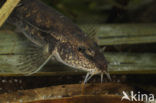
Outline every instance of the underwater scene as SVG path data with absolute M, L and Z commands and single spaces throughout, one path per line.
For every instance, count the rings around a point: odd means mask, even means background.
M 0 0 L 0 103 L 156 103 L 156 10 L 156 0 Z

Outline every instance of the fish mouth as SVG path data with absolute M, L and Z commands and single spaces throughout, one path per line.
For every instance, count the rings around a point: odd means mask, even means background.
M 105 74 L 109 80 L 110 81 L 112 81 L 111 77 L 109 73 L 105 71 L 103 71 L 99 73 L 94 74 L 96 73 L 94 73 L 88 72 L 85 77 L 84 84 L 86 84 L 94 75 L 99 74 L 101 75 L 101 84 L 103 81 L 103 75 Z

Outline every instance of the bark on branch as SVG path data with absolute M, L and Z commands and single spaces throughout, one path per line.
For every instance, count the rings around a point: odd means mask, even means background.
M 2 26 L 11 13 L 16 6 L 20 1 L 21 0 L 7 0 L 0 10 L 0 28 Z

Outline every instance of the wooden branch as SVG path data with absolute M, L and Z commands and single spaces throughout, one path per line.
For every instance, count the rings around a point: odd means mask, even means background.
M 109 71 L 113 74 L 155 74 L 156 72 L 156 58 L 155 60 L 156 54 L 154 53 L 137 53 L 139 54 L 135 53 L 105 53 L 105 55 L 107 59 L 110 63 L 108 69 L 109 67 Z
M 121 96 L 123 91 L 129 92 L 134 89 L 126 85 L 117 83 L 104 83 L 102 84 L 85 84 L 87 85 L 80 84 L 64 85 L 54 86 L 42 88 L 27 90 L 22 90 L 17 92 L 1 94 L 0 97 L 0 103 L 16 103 L 20 102 L 24 103 L 27 102 L 31 102 L 39 100 L 57 99 L 61 99 L 69 97 L 80 96 L 80 95 L 83 96 L 89 95 L 96 96 L 103 95 L 110 96 L 108 95 Z
M 108 25 L 103 24 L 102 25 L 98 25 L 96 26 L 97 30 L 97 32 L 98 44 L 103 45 L 112 45 L 127 44 L 131 44 L 148 43 L 152 43 L 156 42 L 156 24 L 106 24 Z
M 89 95 L 85 96 L 83 95 L 79 95 L 81 96 L 76 96 L 67 98 L 59 99 L 55 99 L 43 100 L 39 101 L 27 102 L 30 103 L 87 103 L 85 102 L 89 103 L 145 103 L 143 102 L 134 101 L 122 100 L 122 102 L 121 102 L 121 98 L 123 97 L 116 95 L 103 95 L 97 96 Z
M 0 10 L 0 28 L 9 16 L 13 10 L 20 1 L 21 0 L 7 0 L 5 4 L 4 4 Z

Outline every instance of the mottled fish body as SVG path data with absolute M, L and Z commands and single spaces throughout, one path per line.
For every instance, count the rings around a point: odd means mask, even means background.
M 34 52 L 29 52 L 26 58 L 28 59 L 22 59 L 22 63 L 19 66 L 19 71 L 30 74 L 34 73 L 41 69 L 52 57 L 54 57 L 60 62 L 71 67 L 83 70 L 88 72 L 88 75 L 86 77 L 85 82 L 94 75 L 97 74 L 101 74 L 102 79 L 103 77 L 103 73 L 107 73 L 107 63 L 104 56 L 103 55 L 100 51 L 99 48 L 94 40 L 90 39 L 85 32 L 84 32 L 76 25 L 69 19 L 58 12 L 52 8 L 37 0 L 22 0 L 20 3 L 13 12 L 8 20 L 11 24 L 13 24 L 18 28 L 19 32 L 23 33 L 29 40 L 35 44 L 34 49 L 30 49 Z

